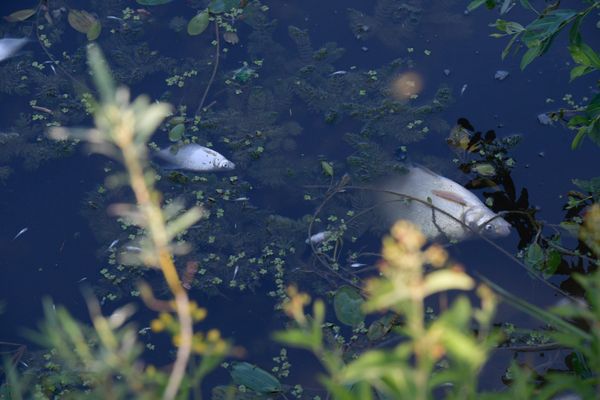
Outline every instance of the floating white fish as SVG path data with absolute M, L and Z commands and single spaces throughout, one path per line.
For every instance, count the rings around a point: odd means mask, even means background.
M 360 263 L 356 262 L 349 265 L 351 266 L 349 267 L 354 268 L 360 268 L 368 265 L 364 263 Z
M 460 93 L 461 97 L 465 92 L 468 86 L 468 84 L 464 84 L 461 89 Z
M 473 230 L 490 237 L 507 236 L 510 232 L 510 225 L 481 202 L 477 196 L 456 182 L 441 176 L 421 166 L 411 166 L 406 174 L 391 179 L 383 185 L 382 189 L 408 195 L 435 206 L 438 210 L 420 202 L 403 199 L 399 196 L 389 193 L 383 193 L 379 196 L 381 201 L 385 219 L 392 223 L 400 219 L 409 220 L 417 225 L 430 240 L 443 239 L 458 241 L 473 237 Z M 443 211 L 465 224 L 469 229 L 439 210 Z
M 306 239 L 305 243 L 308 244 L 312 243 L 313 244 L 317 244 L 324 241 L 325 240 L 331 235 L 331 232 L 327 231 L 322 231 L 311 236 L 310 238 Z
M 28 231 L 28 227 L 26 227 L 22 229 L 14 236 L 13 240 L 15 240 L 22 235 Z
M 23 47 L 29 40 L 25 38 L 4 38 L 0 40 L 0 62 L 11 57 Z
M 235 168 L 235 164 L 227 159 L 219 153 L 211 149 L 195 144 L 189 144 L 181 147 L 174 152 L 169 148 L 161 150 L 157 153 L 157 156 L 173 164 L 173 168 L 195 171 L 215 171 L 232 170 Z

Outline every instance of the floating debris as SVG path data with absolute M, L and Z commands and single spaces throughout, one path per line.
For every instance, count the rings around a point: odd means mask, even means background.
M 235 168 L 235 164 L 227 159 L 219 153 L 211 149 L 195 144 L 189 144 L 181 147 L 174 151 L 170 148 L 160 150 L 157 154 L 159 157 L 171 163 L 173 169 L 181 169 L 202 172 L 232 170 Z
M 549 117 L 547 113 L 540 113 L 542 114 L 538 114 L 537 119 L 540 124 L 549 126 L 553 125 L 553 121 L 550 116 Z
M 494 78 L 497 80 L 501 81 L 505 79 L 509 76 L 509 72 L 504 70 L 499 70 L 495 72 Z
M 1 62 L 15 55 L 29 40 L 25 38 L 4 38 L 0 40 L 0 62 Z
M 237 44 L 240 40 L 239 37 L 236 32 L 234 32 L 228 31 L 223 34 L 223 37 L 225 41 L 226 42 L 233 45 Z
M 449 76 L 451 72 L 449 69 L 445 69 L 444 68 L 443 73 L 445 76 Z
M 477 196 L 459 184 L 420 166 L 411 166 L 406 174 L 392 178 L 382 188 L 385 192 L 380 193 L 385 218 L 391 222 L 401 219 L 409 220 L 418 226 L 429 239 L 445 239 L 458 241 L 473 237 L 473 230 L 491 237 L 507 236 L 510 232 L 510 225 L 481 202 Z M 391 190 L 399 195 L 389 194 Z M 406 195 L 412 198 L 404 198 L 400 195 Z
M 22 229 L 14 236 L 13 241 L 15 240 L 22 235 L 28 231 L 28 227 L 26 227 Z
M 307 244 L 317 244 L 322 242 L 328 238 L 331 234 L 332 233 L 328 231 L 325 231 L 314 234 L 304 242 Z

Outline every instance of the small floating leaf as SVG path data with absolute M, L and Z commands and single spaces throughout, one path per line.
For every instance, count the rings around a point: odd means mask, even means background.
M 73 9 L 69 11 L 68 17 L 68 21 L 72 28 L 76 30 L 81 33 L 87 34 L 90 30 L 94 24 L 98 22 L 96 18 L 91 14 L 84 10 L 75 10 Z
M 99 36 L 101 32 L 102 26 L 100 22 L 101 21 L 96 20 L 91 26 L 87 33 L 87 38 L 89 41 L 93 41 L 97 39 Z
M 538 268 L 544 263 L 544 252 L 540 245 L 536 243 L 532 243 L 528 248 L 525 254 L 524 260 L 527 265 L 531 267 Z
M 138 4 L 150 6 L 162 5 L 168 3 L 172 1 L 173 0 L 136 0 Z
M 330 163 L 325 161 L 321 161 L 321 166 L 324 173 L 328 176 L 329 176 L 333 177 L 334 173 L 333 167 Z
M 390 331 L 394 324 L 395 316 L 390 314 L 376 320 L 370 325 L 368 329 L 367 336 L 370 341 L 374 341 L 378 340 L 382 338 Z
M 176 125 L 169 131 L 169 140 L 173 142 L 177 142 L 177 141 L 181 140 L 185 132 L 185 125 L 181 123 Z
M 237 362 L 234 363 L 230 373 L 235 383 L 239 385 L 243 385 L 252 390 L 259 393 L 274 393 L 281 392 L 282 389 L 281 384 L 274 376 L 262 369 L 256 366 L 246 362 Z
M 209 23 L 209 15 L 208 10 L 204 10 L 204 11 L 192 18 L 189 22 L 187 27 L 187 31 L 189 35 L 193 36 L 201 34 L 207 27 Z
M 496 171 L 494 166 L 492 164 L 486 163 L 478 163 L 480 164 L 475 164 L 471 169 L 478 174 L 486 177 L 490 177 L 496 175 Z
M 361 308 L 364 301 L 357 289 L 347 286 L 341 286 L 336 292 L 334 296 L 334 308 L 337 319 L 344 324 L 351 326 L 358 326 L 364 319 L 364 315 Z
M 9 22 L 15 22 L 24 21 L 34 15 L 37 11 L 37 9 L 24 9 L 22 10 L 16 11 L 9 15 L 4 17 L 5 20 Z

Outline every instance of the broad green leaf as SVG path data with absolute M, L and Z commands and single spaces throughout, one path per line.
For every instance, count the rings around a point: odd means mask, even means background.
M 361 308 L 364 302 L 364 300 L 357 289 L 349 286 L 341 286 L 336 292 L 333 300 L 335 313 L 338 320 L 346 325 L 352 326 L 356 326 L 364 321 L 364 315 Z
M 281 383 L 275 377 L 266 371 L 256 366 L 246 362 L 234 362 L 230 373 L 235 383 L 239 385 L 243 385 L 252 390 L 259 393 L 277 393 L 282 391 Z
M 198 14 L 191 19 L 188 24 L 187 29 L 188 34 L 192 36 L 198 35 L 202 33 L 207 27 L 209 23 L 209 15 L 208 10 L 204 10 L 204 11 Z
M 101 21 L 95 20 L 97 21 L 93 22 L 89 29 L 87 33 L 87 37 L 88 41 L 92 41 L 96 40 L 99 36 L 101 32 L 102 26 L 100 22 Z
M 595 95 L 593 99 L 590 101 L 585 110 L 586 115 L 590 118 L 594 118 L 600 115 L 600 93 Z
M 528 64 L 530 64 L 534 59 L 540 55 L 542 51 L 540 47 L 530 47 L 523 56 L 521 60 L 520 67 L 521 70 L 524 70 Z
M 70 9 L 68 16 L 68 21 L 72 28 L 76 30 L 81 33 L 87 34 L 95 23 L 99 21 L 93 15 L 84 10 L 80 10 Z
M 581 43 L 581 41 L 580 26 L 583 19 L 584 15 L 579 15 L 575 20 L 572 25 L 569 34 L 569 40 L 570 44 L 575 45 L 577 45 Z
M 568 46 L 569 51 L 573 59 L 576 63 L 595 68 L 600 70 L 600 58 L 596 52 L 590 47 L 584 43 L 579 43 Z
M 5 20 L 9 22 L 18 22 L 27 20 L 27 19 L 36 14 L 37 10 L 38 9 L 24 9 L 12 13 L 9 15 L 4 17 Z
M 321 166 L 324 173 L 328 176 L 333 177 L 334 173 L 333 167 L 330 163 L 325 161 L 321 161 Z
M 546 274 L 553 275 L 556 271 L 562 260 L 561 254 L 555 249 L 552 249 L 546 252 L 546 259 L 544 271 Z
M 573 17 L 578 14 L 575 10 L 565 9 L 556 9 L 540 17 L 528 25 L 522 37 L 523 42 L 529 47 L 534 47 L 539 45 L 540 43 L 549 39 L 557 33 Z
M 166 4 L 174 0 L 136 0 L 138 4 L 149 6 L 153 6 Z
M 169 140 L 173 142 L 177 142 L 183 138 L 185 131 L 185 125 L 181 123 L 172 128 L 169 132 Z
M 527 249 L 524 260 L 525 264 L 536 269 L 540 269 L 544 262 L 544 251 L 538 243 L 531 243 Z
M 578 130 L 578 132 L 573 140 L 571 144 L 571 149 L 574 150 L 578 148 L 581 143 L 581 142 L 585 136 L 587 129 L 586 127 L 583 127 Z
M 591 67 L 587 65 L 579 65 L 570 70 L 570 81 L 572 81 L 577 78 L 582 76 L 595 70 Z

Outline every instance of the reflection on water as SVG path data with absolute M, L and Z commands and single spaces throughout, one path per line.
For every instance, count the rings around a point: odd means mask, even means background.
M 279 347 L 263 339 L 286 321 L 279 309 L 291 282 L 321 298 L 343 284 L 359 286 L 378 259 L 381 235 L 389 228 L 378 218 L 371 196 L 363 191 L 391 172 L 401 172 L 407 160 L 424 164 L 473 189 L 495 211 L 525 211 L 556 224 L 562 220 L 562 195 L 572 188 L 571 177 L 589 178 L 594 148 L 582 148 L 574 159 L 568 150 L 570 137 L 558 127 L 539 126 L 535 116 L 547 108 L 548 99 L 558 102 L 568 90 L 578 98 L 588 95 L 584 81 L 569 85 L 566 78 L 547 83 L 551 76 L 564 75 L 565 55 L 552 48 L 545 60 L 520 73 L 517 59 L 499 60 L 504 43 L 488 38 L 488 16 L 463 15 L 462 2 L 405 1 L 379 0 L 371 7 L 359 2 L 250 2 L 241 15 L 223 16 L 221 31 L 208 30 L 197 36 L 188 36 L 184 27 L 201 2 L 176 2 L 161 7 L 129 8 L 125 1 L 81 2 L 77 5 L 103 24 L 99 40 L 118 81 L 177 108 L 154 138 L 156 149 L 181 139 L 213 148 L 235 164 L 234 171 L 195 173 L 157 168 L 165 200 L 204 205 L 208 215 L 181 238 L 191 244 L 191 252 L 177 260 L 182 272 L 191 261 L 199 266 L 186 280 L 191 295 L 208 304 L 213 324 L 246 348 L 252 362 L 269 364 Z M 143 278 L 164 291 L 159 275 L 124 265 L 121 256 L 131 250 L 139 230 L 106 214 L 109 204 L 132 199 L 127 189 L 112 189 L 104 179 L 121 168 L 114 162 L 84 155 L 85 149 L 73 143 L 49 141 L 43 133 L 50 125 L 91 126 L 85 59 L 86 36 L 71 31 L 62 1 L 48 2 L 49 12 L 33 22 L 0 23 L 1 36 L 32 38 L 22 52 L 0 64 L 0 182 L 1 186 L 0 297 L 7 304 L 0 326 L 0 340 L 19 341 L 20 327 L 33 327 L 40 316 L 40 297 L 47 295 L 83 313 L 79 283 L 91 284 L 102 303 L 109 308 L 138 298 L 135 279 Z M 465 242 L 450 247 L 449 252 L 471 272 L 476 271 L 534 303 L 544 305 L 555 302 L 556 293 L 527 274 L 525 270 L 484 242 Z M 523 213 L 505 217 L 516 228 L 511 236 L 496 242 L 513 255 L 529 243 L 535 231 Z M 453 125 L 466 118 L 483 131 L 495 130 L 494 137 L 469 136 L 462 157 L 446 144 Z M 518 133 L 521 142 L 504 150 L 502 167 L 494 164 L 499 144 Z M 497 319 L 525 325 L 531 322 L 504 307 Z M 497 69 L 510 70 L 510 76 L 500 81 L 493 77 Z M 11 4 L 0 5 L 2 16 L 14 11 Z M 323 240 L 307 240 L 320 232 Z M 28 231 L 11 240 L 25 226 Z M 239 43 L 231 38 L 236 29 Z

